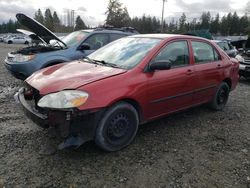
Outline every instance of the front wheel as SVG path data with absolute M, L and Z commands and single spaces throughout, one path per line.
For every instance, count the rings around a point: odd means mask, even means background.
M 223 109 L 225 106 L 228 100 L 230 89 L 227 83 L 223 82 L 219 85 L 219 86 L 212 101 L 211 102 L 211 108 L 214 110 L 223 110 Z
M 117 151 L 125 147 L 131 143 L 135 137 L 136 134 L 138 129 L 139 121 L 138 114 L 136 110 L 133 106 L 128 103 L 124 102 L 120 102 L 109 108 L 105 113 L 101 119 L 98 125 L 96 132 L 95 139 L 95 143 L 104 150 L 107 151 Z

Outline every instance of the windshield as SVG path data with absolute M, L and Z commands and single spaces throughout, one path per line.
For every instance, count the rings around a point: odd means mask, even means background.
M 130 37 L 126 38 L 123 38 L 115 41 L 101 48 L 88 56 L 91 59 L 99 61 L 103 61 L 107 63 L 107 64 L 111 64 L 116 65 L 116 66 L 121 68 L 130 69 L 136 66 L 152 48 L 156 46 L 161 40 L 162 39 L 148 38 L 137 38 Z
M 74 45 L 80 42 L 85 38 L 88 33 L 89 32 L 83 31 L 76 31 L 74 32 L 69 34 L 63 38 L 62 39 L 63 42 L 69 47 Z

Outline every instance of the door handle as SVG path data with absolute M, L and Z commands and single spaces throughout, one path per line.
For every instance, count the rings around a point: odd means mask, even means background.
M 221 64 L 218 64 L 217 67 L 219 69 L 222 67 Z
M 194 72 L 190 69 L 188 69 L 186 73 L 188 75 L 194 74 L 192 73 Z

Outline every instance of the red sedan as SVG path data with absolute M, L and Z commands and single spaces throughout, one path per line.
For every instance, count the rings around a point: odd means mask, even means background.
M 77 147 L 87 141 L 92 140 L 103 149 L 109 151 L 120 150 L 132 142 L 137 132 L 138 125 L 164 116 L 179 111 L 205 103 L 209 103 L 214 110 L 222 110 L 227 102 L 230 91 L 235 89 L 239 78 L 238 74 L 239 64 L 235 59 L 231 59 L 215 44 L 205 39 L 189 36 L 161 34 L 149 34 L 126 37 L 109 44 L 90 55 L 85 59 L 46 68 L 35 73 L 26 80 L 27 87 L 21 88 L 15 96 L 31 119 L 39 125 L 45 128 L 54 128 L 66 139 L 59 145 L 60 149 L 72 146 Z

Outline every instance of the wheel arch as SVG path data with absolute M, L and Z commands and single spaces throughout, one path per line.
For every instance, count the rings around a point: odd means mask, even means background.
M 133 106 L 136 110 L 138 114 L 139 120 L 139 122 L 142 122 L 143 120 L 143 111 L 141 106 L 138 101 L 134 100 L 136 99 L 128 98 L 122 98 L 118 100 L 112 102 L 109 106 L 112 106 L 117 103 L 121 102 L 125 102 Z
M 232 84 L 232 82 L 230 78 L 227 78 L 222 81 L 226 83 L 227 83 L 229 87 L 230 91 L 231 90 Z

